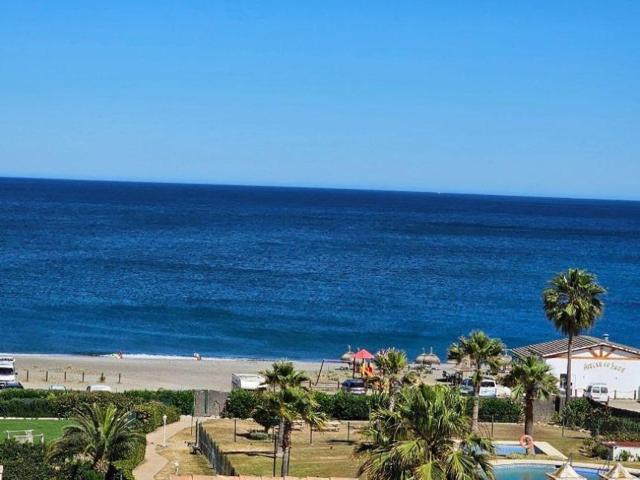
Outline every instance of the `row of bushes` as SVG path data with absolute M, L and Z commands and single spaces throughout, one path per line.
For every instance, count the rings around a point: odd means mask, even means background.
M 193 409 L 193 391 L 171 391 L 167 390 L 149 391 L 128 391 L 119 393 L 75 391 L 63 392 L 52 392 L 45 390 L 27 390 L 11 389 L 9 390 L 0 390 L 0 417 L 28 417 L 32 418 L 45 417 L 55 417 L 59 418 L 69 416 L 78 405 L 89 403 L 96 403 L 100 405 L 113 404 L 121 408 L 130 409 L 139 404 L 155 402 L 177 410 L 179 414 L 191 414 Z
M 606 405 L 595 404 L 584 398 L 575 399 L 565 405 L 561 410 L 557 420 L 566 426 L 574 428 L 580 428 L 588 430 L 594 435 L 608 437 L 624 441 L 640 441 L 640 421 L 636 419 L 624 416 L 619 416 L 614 413 Z
M 355 395 L 343 392 L 332 394 L 316 392 L 315 396 L 320 406 L 320 410 L 330 418 L 340 420 L 368 420 L 370 411 L 378 406 L 382 400 L 378 395 Z M 521 402 L 507 398 L 487 398 L 481 399 L 479 417 L 481 421 L 492 421 L 500 423 L 514 423 L 522 421 L 523 415 L 523 406 Z M 231 418 L 249 418 L 257 405 L 259 393 L 243 390 L 233 390 L 229 396 L 225 407 L 224 416 Z M 468 411 L 471 416 L 472 402 L 470 397 L 468 404 Z

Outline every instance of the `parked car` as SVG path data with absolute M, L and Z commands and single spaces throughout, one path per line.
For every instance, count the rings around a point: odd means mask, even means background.
M 98 384 L 96 385 L 89 385 L 86 390 L 89 392 L 111 392 L 112 390 L 111 386 Z
M 342 391 L 356 395 L 362 395 L 366 394 L 366 385 L 364 379 L 347 379 L 342 383 L 341 387 Z
M 584 391 L 583 396 L 594 401 L 607 403 L 610 399 L 609 392 L 607 384 L 601 383 L 596 383 L 588 386 L 586 390 Z
M 510 396 L 511 390 L 503 386 L 497 385 L 494 379 L 490 377 L 485 377 L 481 380 L 480 384 L 479 397 L 494 398 L 498 396 Z M 461 392 L 466 395 L 474 395 L 474 387 L 471 377 L 463 380 L 459 387 Z
M 0 382 L 0 389 L 22 389 L 24 388 L 22 384 L 20 382 L 16 381 L 7 381 L 3 382 Z
M 58 384 L 54 384 L 49 386 L 49 390 L 52 391 L 67 391 L 67 390 L 66 386 Z
M 253 374 L 239 374 L 233 373 L 231 379 L 232 389 L 257 390 L 262 390 L 267 388 L 266 381 L 263 375 Z

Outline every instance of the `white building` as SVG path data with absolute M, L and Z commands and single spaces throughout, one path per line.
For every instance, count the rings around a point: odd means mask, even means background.
M 604 338 L 600 338 L 589 336 L 578 336 L 573 339 L 572 354 L 572 380 L 574 396 L 582 396 L 583 392 L 590 384 L 601 383 L 607 384 L 611 398 L 638 398 L 638 391 L 640 387 L 640 350 L 636 348 L 611 342 L 606 334 Z M 553 372 L 559 380 L 562 388 L 566 387 L 566 375 L 568 344 L 567 338 L 513 349 L 513 353 L 518 357 L 522 358 L 533 355 L 543 358 L 547 364 L 551 366 Z
M 619 461 L 624 459 L 626 455 L 628 461 L 635 461 L 640 458 L 640 442 L 626 442 L 622 441 L 620 442 L 606 442 L 602 443 L 609 449 L 609 460 Z

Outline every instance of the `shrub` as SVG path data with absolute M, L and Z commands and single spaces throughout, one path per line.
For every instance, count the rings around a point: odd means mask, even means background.
M 509 398 L 481 398 L 479 409 L 479 420 L 484 422 L 509 423 L 517 423 L 521 422 L 523 418 L 524 410 L 522 402 Z M 470 396 L 467 403 L 467 412 L 470 417 L 473 407 L 473 400 Z
M 272 394 L 266 393 L 256 394 L 256 398 L 257 403 L 251 415 L 253 420 L 264 428 L 264 433 L 267 433 L 271 427 L 272 428 L 279 424 L 279 419 L 277 406 L 273 400 Z
M 146 447 L 145 443 L 139 443 L 133 447 L 125 459 L 114 462 L 114 466 L 122 473 L 122 478 L 128 480 L 134 480 L 133 471 L 144 459 Z
M 44 445 L 40 444 L 22 444 L 12 440 L 6 440 L 0 444 L 0 465 L 4 465 L 4 474 L 3 479 L 8 480 L 22 480 L 45 479 L 54 478 L 54 473 L 52 468 L 46 460 L 46 450 Z
M 571 428 L 586 428 L 586 424 L 587 418 L 590 414 L 593 408 L 587 399 L 579 398 L 578 399 L 574 399 L 569 402 L 560 410 L 559 417 L 560 423 Z
M 227 399 L 223 413 L 223 416 L 229 418 L 238 418 L 245 419 L 250 418 L 257 405 L 257 394 L 254 392 L 241 389 L 232 390 Z
M 163 416 L 167 414 L 167 424 L 175 422 L 180 419 L 180 412 L 177 408 L 155 401 L 154 401 L 134 406 L 133 411 L 137 419 L 140 423 L 142 431 L 145 433 L 150 433 L 163 425 Z
M 340 420 L 367 420 L 370 414 L 372 397 L 364 395 L 355 395 L 340 391 L 332 396 L 332 407 L 330 411 L 324 411 L 329 417 Z
M 182 415 L 191 415 L 193 411 L 194 399 L 194 393 L 190 390 L 165 390 L 161 389 L 156 391 L 149 390 L 129 391 L 124 392 L 123 395 L 130 399 L 135 403 L 139 403 L 153 401 L 157 401 L 169 406 L 176 407 Z

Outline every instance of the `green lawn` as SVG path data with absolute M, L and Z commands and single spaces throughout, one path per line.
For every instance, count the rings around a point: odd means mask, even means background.
M 2 419 L 0 422 L 0 441 L 4 441 L 7 437 L 6 430 L 33 430 L 33 434 L 44 434 L 45 442 L 49 442 L 58 438 L 62 435 L 64 427 L 71 424 L 71 421 L 66 419 L 62 420 L 40 420 L 36 419 L 20 420 L 10 420 Z

